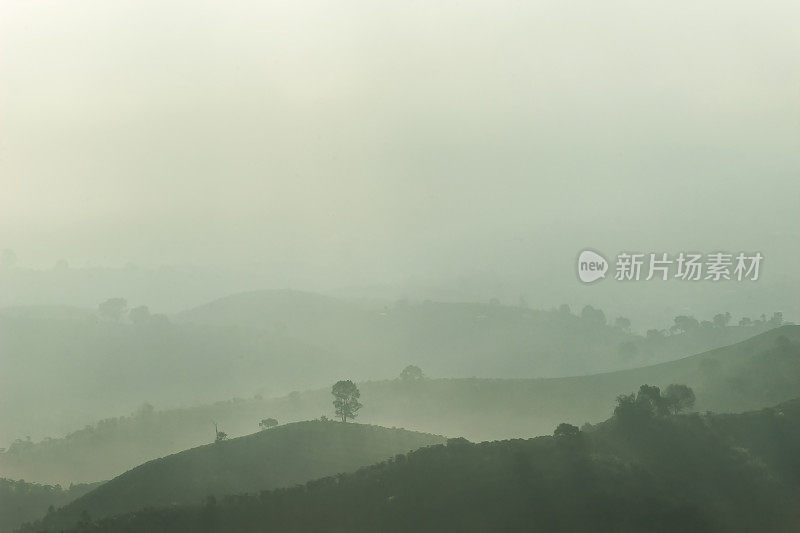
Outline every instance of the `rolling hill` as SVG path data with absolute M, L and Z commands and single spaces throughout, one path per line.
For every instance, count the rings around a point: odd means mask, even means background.
M 194 505 L 148 508 L 98 521 L 85 513 L 70 533 L 154 533 L 209 532 L 244 533 L 268 531 L 328 532 L 487 531 L 680 531 L 781 532 L 796 531 L 800 523 L 796 508 L 800 502 L 800 471 L 796 451 L 800 446 L 800 402 L 795 400 L 770 409 L 739 415 L 690 415 L 661 417 L 638 406 L 634 411 L 621 411 L 608 421 L 584 431 L 562 426 L 554 436 L 473 444 L 461 438 L 448 440 L 447 444 L 423 448 L 349 474 L 318 479 L 299 487 L 246 494 L 240 493 Z M 46 521 L 29 531 L 55 531 Z
M 390 380 L 359 383 L 363 408 L 359 415 L 359 421 L 447 435 L 462 435 L 475 440 L 527 437 L 549 433 L 556 424 L 565 421 L 578 425 L 605 420 L 618 393 L 634 391 L 642 382 L 666 387 L 670 382 L 691 385 L 697 396 L 697 411 L 736 412 L 762 408 L 800 395 L 800 326 L 783 326 L 739 343 L 666 363 L 638 369 L 580 377 L 542 379 L 425 379 L 417 381 Z M 284 423 L 332 414 L 330 388 L 294 393 L 284 397 L 239 399 L 193 408 L 159 411 L 147 407 L 130 416 L 106 420 L 70 434 L 66 438 L 34 443 L 21 440 L 0 456 L 0 474 L 14 478 L 63 483 L 109 479 L 145 461 L 213 441 L 213 419 L 230 435 L 248 434 L 257 429 L 260 419 L 274 416 Z
M 364 405 L 360 420 L 428 431 L 438 429 L 447 435 L 462 435 L 475 440 L 522 437 L 548 433 L 558 422 L 567 421 L 578 425 L 603 420 L 609 415 L 609 408 L 620 391 L 633 391 L 643 382 L 665 387 L 672 382 L 692 386 L 697 396 L 696 409 L 700 411 L 737 412 L 765 407 L 800 396 L 800 326 L 783 326 L 736 344 L 669 362 L 637 369 L 583 376 L 545 379 L 426 379 L 419 381 L 392 380 L 359 384 Z M 304 413 L 323 412 L 329 399 L 327 390 L 308 392 L 283 404 Z
M 0 309 L 0 420 L 0 449 L 17 439 L 57 437 L 96 421 L 132 411 L 145 402 L 164 408 L 205 404 L 224 398 L 259 395 L 273 397 L 296 391 L 324 387 L 344 374 L 359 382 L 395 375 L 408 364 L 418 364 L 431 376 L 466 378 L 560 377 L 640 367 L 731 344 L 765 330 L 766 322 L 751 326 L 699 327 L 683 334 L 644 337 L 607 324 L 598 310 L 581 317 L 566 311 L 543 311 L 482 303 L 405 303 L 383 306 L 295 291 L 260 291 L 227 297 L 173 316 L 151 315 L 145 320 L 104 318 L 91 310 L 52 306 L 32 306 Z
M 293 486 L 317 478 L 354 470 L 418 448 L 444 442 L 444 437 L 402 430 L 358 424 L 313 421 L 284 425 L 243 437 L 198 447 L 143 464 L 107 482 L 47 517 L 45 524 L 72 524 L 85 512 L 96 518 L 162 504 L 176 505 L 195 503 L 210 496 Z

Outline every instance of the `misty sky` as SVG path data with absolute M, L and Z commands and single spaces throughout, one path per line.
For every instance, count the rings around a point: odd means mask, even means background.
M 14 248 L 21 265 L 47 269 L 63 257 L 73 266 L 199 264 L 217 268 L 272 268 L 282 281 L 291 273 L 329 287 L 415 278 L 446 279 L 487 271 L 503 278 L 542 280 L 555 271 L 574 281 L 572 263 L 578 251 L 587 246 L 606 251 L 761 250 L 768 259 L 774 283 L 792 281 L 799 261 L 800 125 L 800 13 L 795 2 L 385 2 L 1 1 L 0 6 L 0 248 Z

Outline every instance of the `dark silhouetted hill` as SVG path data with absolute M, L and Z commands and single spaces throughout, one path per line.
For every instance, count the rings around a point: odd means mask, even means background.
M 48 517 L 46 523 L 73 524 L 85 510 L 93 517 L 122 513 L 143 507 L 194 503 L 209 496 L 293 486 L 317 478 L 354 470 L 418 448 L 444 442 L 443 437 L 397 429 L 350 423 L 311 421 L 284 425 L 243 437 L 198 447 L 143 464 L 109 481 Z
M 73 485 L 65 489 L 58 485 L 44 485 L 17 480 L 0 478 L 0 533 L 9 533 L 19 527 L 24 523 L 41 519 L 50 510 L 54 510 L 72 501 L 97 487 L 100 483 Z
M 477 443 L 452 438 L 447 444 L 424 448 L 349 474 L 318 479 L 299 487 L 228 496 L 191 505 L 143 509 L 109 519 L 94 520 L 89 514 L 72 532 L 136 533 L 229 532 L 365 532 L 606 531 L 781 532 L 798 531 L 799 490 L 796 453 L 800 446 L 800 408 L 797 400 L 776 407 L 742 415 L 687 415 L 663 417 L 618 416 L 585 431 L 569 428 L 554 437 Z

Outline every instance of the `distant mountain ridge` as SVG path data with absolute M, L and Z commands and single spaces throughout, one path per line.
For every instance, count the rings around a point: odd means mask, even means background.
M 582 317 L 567 311 L 543 310 L 474 302 L 433 302 L 411 303 L 403 301 L 381 308 L 319 294 L 288 290 L 268 290 L 231 295 L 174 315 L 175 322 L 227 328 L 251 328 L 284 335 L 341 355 L 343 361 L 351 359 L 368 369 L 378 360 L 398 366 L 412 362 L 424 367 L 433 375 L 454 375 L 453 369 L 458 368 L 458 377 L 553 377 L 588 374 L 636 367 L 670 360 L 740 341 L 767 328 L 730 326 L 719 328 L 699 328 L 686 334 L 655 338 L 646 338 L 613 325 L 612 317 L 602 318 L 603 312 L 594 309 L 592 316 Z M 386 374 L 386 367 L 374 367 Z

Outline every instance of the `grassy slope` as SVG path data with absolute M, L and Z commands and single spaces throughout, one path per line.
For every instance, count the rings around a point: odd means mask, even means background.
M 644 383 L 664 386 L 670 383 L 684 383 L 693 387 L 698 397 L 697 409 L 721 412 L 736 412 L 768 406 L 800 395 L 800 326 L 784 326 L 734 345 L 667 363 L 639 369 L 572 378 L 507 380 L 493 379 L 434 379 L 408 383 L 397 380 L 360 383 L 363 407 L 359 421 L 453 435 L 462 435 L 475 440 L 533 436 L 550 433 L 558 422 L 566 421 L 578 425 L 597 422 L 609 416 L 616 396 L 622 392 L 632 392 Z M 159 412 L 144 412 L 137 416 L 108 420 L 94 428 L 82 430 L 62 439 L 21 447 L 12 453 L 0 454 L 0 472 L 8 477 L 61 482 L 107 479 L 147 460 L 201 444 L 214 437 L 210 420 L 217 420 L 230 435 L 245 434 L 256 430 L 259 419 L 272 416 L 283 422 L 313 418 L 331 412 L 329 388 L 274 399 L 229 401 L 203 407 Z M 790 340 L 789 346 L 780 349 L 776 343 L 781 336 Z
M 665 386 L 671 383 L 682 383 L 693 387 L 697 395 L 697 409 L 719 412 L 738 412 L 768 406 L 800 395 L 800 326 L 784 326 L 739 343 L 675 361 L 638 369 L 569 378 L 502 380 L 430 380 L 420 383 L 382 382 L 361 384 L 364 407 L 362 419 L 368 421 L 378 419 L 385 423 L 427 431 L 434 427 L 449 435 L 464 435 L 477 440 L 547 434 L 562 420 L 579 425 L 585 422 L 596 422 L 609 416 L 615 397 L 621 392 L 632 392 L 644 383 Z M 782 348 L 777 345 L 779 336 L 787 338 L 791 344 Z
M 289 424 L 243 437 L 191 449 L 143 464 L 105 483 L 47 518 L 46 524 L 73 524 L 84 510 L 94 517 L 116 514 L 148 506 L 199 502 L 208 496 L 292 486 L 316 478 L 353 470 L 417 448 L 443 442 L 444 438 L 433 435 L 367 425 L 312 421 Z
M 800 495 L 797 470 L 788 475 L 783 469 L 792 463 L 800 444 L 800 403 L 796 400 L 771 409 L 740 415 L 684 416 L 655 419 L 613 419 L 575 437 L 556 439 L 552 437 L 472 444 L 462 439 L 450 440 L 446 446 L 428 447 L 340 477 L 315 480 L 302 487 L 229 497 L 207 505 L 142 510 L 107 520 L 91 521 L 72 531 L 113 533 L 210 532 L 242 533 L 272 531 L 335 532 L 378 531 L 448 531 L 471 532 L 494 531 L 796 531 L 800 523 L 797 512 Z

